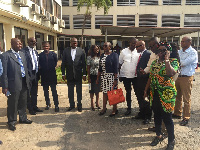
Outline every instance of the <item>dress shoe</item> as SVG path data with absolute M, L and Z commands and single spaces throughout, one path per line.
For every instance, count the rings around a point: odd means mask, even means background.
M 150 145 L 152 146 L 156 146 L 159 142 L 161 143 L 164 139 L 162 135 L 160 138 L 157 136 L 156 136 L 153 141 L 152 141 Z
M 27 119 L 23 121 L 20 120 L 19 123 L 24 124 L 31 124 L 32 122 L 33 121 Z
M 95 111 L 95 108 L 94 107 L 90 108 L 93 110 L 91 111 Z
M 55 112 L 59 112 L 59 107 L 57 107 L 59 106 L 55 107 Z
M 69 107 L 67 111 L 70 111 L 76 107 Z
M 127 109 L 126 113 L 125 111 L 125 116 L 127 116 L 131 114 L 131 110 L 129 109 Z
M 45 108 L 45 110 L 49 110 L 50 106 L 51 105 L 47 105 Z
M 37 108 L 33 110 L 36 112 L 42 112 L 44 111 L 38 108 Z
M 136 116 L 132 118 L 135 119 L 139 119 L 137 120 L 141 119 L 145 119 L 145 118 L 139 115 Z
M 116 115 L 117 113 L 118 115 L 118 110 L 116 110 L 115 113 L 112 113 L 108 116 L 111 117 L 112 117 Z
M 150 131 L 155 132 L 156 132 L 155 127 L 151 127 L 147 129 Z
M 29 110 L 29 114 L 34 115 L 36 115 L 36 112 L 33 110 Z
M 15 131 L 16 129 L 15 125 L 13 124 L 8 124 L 8 129 L 12 131 Z
M 100 112 L 99 115 L 100 116 L 104 115 L 106 113 L 107 109 L 107 107 L 105 110 Z
M 4 144 L 3 143 L 0 139 L 0 145 Z
M 150 119 L 145 119 L 143 122 L 144 126 L 145 125 L 150 123 Z
M 82 112 L 82 106 L 79 106 L 78 108 L 78 112 Z
M 184 118 L 180 123 L 181 126 L 186 126 L 188 124 L 189 120 L 190 119 L 186 119 Z
M 180 116 L 173 114 L 172 113 L 172 118 L 177 119 L 181 119 L 181 116 Z
M 172 142 L 168 143 L 166 150 L 173 150 L 174 149 L 175 141 L 174 139 Z

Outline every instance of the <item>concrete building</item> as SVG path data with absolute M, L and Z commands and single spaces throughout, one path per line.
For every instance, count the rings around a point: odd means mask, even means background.
M 105 37 L 101 37 L 100 25 L 126 26 L 145 27 L 200 27 L 200 0 L 112 0 L 112 6 L 109 10 L 108 15 L 103 15 L 103 9 L 97 11 L 95 5 L 92 9 L 92 14 L 91 19 L 87 20 L 85 32 L 84 31 L 85 39 L 85 44 L 88 45 L 95 44 L 102 45 Z M 83 23 L 83 15 L 85 12 L 86 8 L 82 7 L 80 12 L 77 12 L 77 0 L 63 0 L 62 3 L 63 6 L 62 13 L 63 20 L 65 20 L 65 27 L 63 30 L 63 35 L 60 35 L 58 39 L 60 47 L 61 48 L 69 46 L 69 40 L 71 36 L 80 37 Z M 119 38 L 112 38 L 113 46 L 117 43 L 122 47 L 124 47 L 128 45 L 127 39 Z M 194 46 L 197 45 L 197 41 L 198 33 L 194 33 L 187 36 L 193 37 L 193 42 Z M 166 37 L 169 42 L 172 41 L 179 43 L 181 37 Z
M 36 50 L 41 50 L 42 49 L 41 45 L 42 41 L 49 41 L 51 45 L 51 50 L 57 51 L 57 34 L 62 32 L 62 28 L 65 22 L 61 20 L 62 18 L 62 7 L 61 0 L 1 0 L 0 3 L 0 40 L 3 51 L 7 50 L 11 48 L 11 44 L 10 42 L 11 38 L 20 38 L 23 44 L 23 47 L 27 46 L 27 39 L 30 37 L 35 37 L 37 41 Z

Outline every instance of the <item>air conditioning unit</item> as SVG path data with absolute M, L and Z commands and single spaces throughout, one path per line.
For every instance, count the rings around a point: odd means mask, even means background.
M 63 20 L 59 20 L 59 27 L 61 28 L 65 28 L 65 21 Z
M 14 4 L 17 5 L 19 5 L 21 7 L 29 7 L 28 4 L 28 0 L 14 0 Z
M 46 10 L 44 8 L 40 7 L 40 15 L 38 16 L 43 17 L 47 16 L 46 15 Z
M 53 24 L 57 24 L 58 22 L 58 18 L 55 16 L 51 16 L 51 23 Z
M 40 6 L 39 6 L 36 4 L 32 4 L 32 14 L 36 15 L 40 15 Z
M 44 21 L 50 21 L 51 19 L 51 15 L 47 10 L 46 12 L 46 16 L 44 17 L 43 18 Z

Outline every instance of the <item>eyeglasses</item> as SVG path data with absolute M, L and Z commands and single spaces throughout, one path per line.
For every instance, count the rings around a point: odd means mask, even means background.
M 140 46 L 136 46 L 136 48 L 143 46 L 144 45 L 138 45 Z

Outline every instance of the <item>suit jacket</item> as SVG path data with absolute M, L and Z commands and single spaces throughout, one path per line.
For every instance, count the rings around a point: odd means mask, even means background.
M 28 72 L 30 76 L 31 80 L 35 79 L 36 76 L 37 75 L 32 73 L 33 67 L 32 60 L 28 47 L 25 47 L 25 48 L 21 50 L 25 55 L 27 63 Z M 35 52 L 37 59 L 36 57 L 37 61 L 39 61 L 39 58 L 38 53 L 35 49 L 34 51 Z
M 19 62 L 18 61 L 18 60 L 14 54 L 10 49 L 2 54 L 2 58 L 3 70 L 4 68 L 3 73 L 1 77 L 2 85 L 3 90 L 4 89 L 6 89 L 6 88 L 11 92 L 21 91 L 22 89 L 22 80 L 21 67 Z M 28 72 L 26 59 L 24 53 L 19 51 L 19 54 L 20 56 L 24 67 L 26 79 L 27 88 L 29 89 L 30 87 L 30 82 Z
M 39 72 L 41 76 L 41 85 L 48 85 L 57 84 L 57 79 L 55 67 L 57 66 L 57 57 L 56 53 L 55 53 L 51 51 L 49 51 L 49 54 L 46 54 L 43 52 L 39 54 Z
M 141 75 L 140 72 L 140 68 L 145 69 L 149 60 L 151 53 L 147 50 L 145 50 L 142 55 L 138 63 L 137 68 L 137 77 L 144 78 L 148 78 L 149 76 L 149 74 Z
M 82 75 L 86 75 L 86 63 L 84 50 L 78 47 L 76 49 L 76 53 L 74 61 L 72 60 L 71 53 L 71 46 L 70 48 L 66 48 L 63 53 L 63 57 L 61 66 L 62 74 L 63 75 L 67 74 L 66 75 L 67 80 L 69 81 L 74 79 L 78 81 L 82 81 Z

